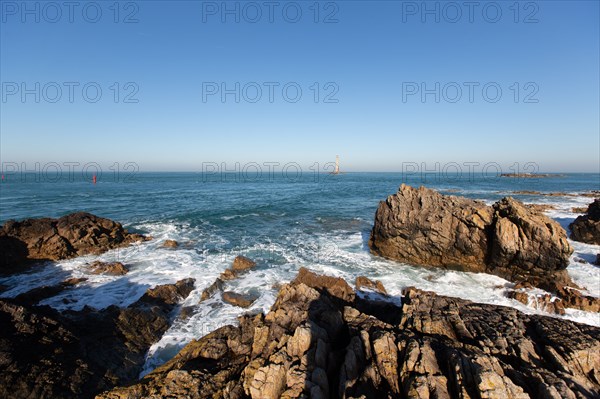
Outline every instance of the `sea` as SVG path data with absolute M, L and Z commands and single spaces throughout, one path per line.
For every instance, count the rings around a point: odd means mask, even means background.
M 451 179 L 432 173 L 407 175 L 400 173 L 344 173 L 337 175 L 318 173 L 263 174 L 259 176 L 239 173 L 140 173 L 124 176 L 103 175 L 94 183 L 89 179 L 31 179 L 9 176 L 0 182 L 0 222 L 35 217 L 58 217 L 76 211 L 85 211 L 121 222 L 128 230 L 151 235 L 153 240 L 109 252 L 39 266 L 21 274 L 0 278 L 0 297 L 12 297 L 36 287 L 58 283 L 70 277 L 87 277 L 86 281 L 40 303 L 61 311 L 89 306 L 100 309 L 111 305 L 126 306 L 136 301 L 148 288 L 190 277 L 195 279 L 195 289 L 175 312 L 173 325 L 148 352 L 143 375 L 171 358 L 186 344 L 224 325 L 235 323 L 242 313 L 267 312 L 275 300 L 280 285 L 293 279 L 300 267 L 346 279 L 351 285 L 359 275 L 382 281 L 393 300 L 399 300 L 403 288 L 410 286 L 472 301 L 513 307 L 526 313 L 547 314 L 505 296 L 513 283 L 496 276 L 418 267 L 387 260 L 370 254 L 367 244 L 378 203 L 397 191 L 401 183 L 437 189 L 444 194 L 459 195 L 492 203 L 506 196 L 512 196 L 526 203 L 546 204 L 553 207 L 545 213 L 566 228 L 579 215 L 571 208 L 587 206 L 594 199 L 579 194 L 600 189 L 600 174 L 565 174 L 544 178 L 515 178 L 495 176 L 469 176 Z M 200 303 L 201 293 L 229 266 L 238 254 L 256 260 L 257 267 L 236 280 L 226 282 L 225 289 L 259 296 L 250 308 L 244 309 L 224 303 L 218 295 Z M 600 268 L 591 264 L 600 252 L 600 247 L 571 241 L 574 251 L 568 269 L 570 276 L 591 295 L 600 297 Z M 124 262 L 131 271 L 123 276 L 92 275 L 86 271 L 85 264 L 96 260 Z M 564 316 L 553 316 L 600 327 L 600 314 L 568 309 Z M 181 245 L 176 250 L 160 247 L 166 239 L 176 240 Z M 556 192 L 567 193 L 563 196 L 541 195 Z M 185 307 L 186 318 L 177 314 Z

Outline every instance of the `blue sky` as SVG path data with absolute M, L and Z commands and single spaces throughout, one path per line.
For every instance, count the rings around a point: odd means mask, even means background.
M 297 162 L 302 165 L 329 162 L 339 153 L 346 171 L 398 171 L 403 163 L 496 162 L 505 165 L 535 161 L 543 171 L 599 172 L 600 165 L 599 1 L 541 1 L 535 2 L 481 1 L 470 16 L 464 2 L 442 2 L 356 1 L 318 2 L 318 16 L 313 1 L 275 2 L 272 23 L 265 2 L 226 2 L 228 8 L 240 7 L 238 15 L 224 13 L 223 2 L 181 1 L 120 2 L 117 16 L 113 1 L 78 2 L 71 15 L 62 2 L 2 2 L 0 65 L 2 83 L 0 161 L 34 163 L 60 162 L 137 163 L 141 171 L 172 170 L 198 171 L 204 162 Z M 233 91 L 239 82 L 239 103 L 232 92 L 221 98 L 222 85 Z M 303 91 L 297 102 L 293 102 L 297 88 Z M 273 102 L 269 101 L 269 87 L 273 87 Z M 432 91 L 422 99 L 422 88 Z M 93 102 L 98 87 L 103 93 Z M 303 13 L 293 24 L 298 9 Z M 69 87 L 73 88 L 72 103 L 69 98 Z

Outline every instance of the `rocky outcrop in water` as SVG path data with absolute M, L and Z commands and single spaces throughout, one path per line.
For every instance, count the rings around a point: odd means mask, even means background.
M 600 245 L 600 199 L 595 199 L 594 202 L 589 205 L 584 215 L 577 217 L 574 222 L 569 225 L 571 232 L 571 239 L 590 244 Z
M 172 249 L 180 247 L 178 242 L 174 240 L 168 239 L 169 240 L 165 240 L 162 245 L 163 248 L 167 248 Z
M 104 399 L 160 398 L 165 397 L 251 399 L 300 398 L 589 398 L 600 396 L 600 329 L 550 317 L 525 315 L 514 309 L 498 306 L 476 304 L 468 301 L 440 296 L 412 288 L 406 289 L 402 306 L 383 309 L 356 295 L 343 280 L 315 275 L 302 269 L 299 278 L 281 288 L 276 301 L 268 314 L 246 315 L 239 318 L 239 326 L 225 326 L 187 345 L 170 361 L 158 368 L 134 385 L 115 389 L 97 396 Z
M 567 267 L 572 250 L 567 241 L 566 234 L 559 224 L 542 214 L 529 209 L 519 202 L 509 197 L 501 200 L 490 207 L 481 202 L 461 197 L 442 195 L 435 191 L 421 187 L 417 189 L 402 184 L 398 192 L 380 203 L 369 243 L 373 252 L 384 257 L 412 264 L 447 268 L 475 272 L 486 272 L 515 280 L 559 272 Z
M 161 338 L 170 325 L 171 313 L 177 304 L 193 290 L 195 280 L 187 279 L 178 282 L 149 289 L 139 300 L 127 308 L 109 307 L 103 310 L 96 310 L 86 307 L 81 312 L 69 311 L 62 314 L 46 306 L 30 306 L 37 296 L 33 292 L 15 300 L 0 298 L 0 398 L 89 398 L 102 391 L 119 384 L 126 384 L 137 379 L 145 360 L 145 355 L 150 346 Z
M 145 240 L 144 236 L 127 232 L 119 223 L 84 212 L 78 212 L 55 219 L 48 218 L 28 219 L 21 221 L 8 220 L 0 229 L 0 272 L 7 273 L 22 270 L 22 266 L 33 261 L 54 260 L 60 260 L 88 254 L 99 254 L 108 250 L 129 245 L 135 242 Z
M 89 265 L 89 269 L 92 274 L 100 274 L 118 276 L 122 275 L 127 274 L 129 270 L 123 263 L 119 262 L 106 262 L 96 261 Z
M 507 197 L 490 206 L 481 202 L 454 196 L 444 196 L 435 191 L 422 187 L 416 189 L 402 184 L 397 194 L 391 195 L 379 205 L 369 243 L 373 253 L 402 262 L 431 267 L 439 267 L 464 271 L 489 273 L 517 282 L 528 282 L 539 288 L 549 287 L 554 283 L 559 285 L 551 292 L 559 296 L 567 292 L 559 288 L 566 285 L 577 287 L 570 279 L 565 270 L 569 263 L 569 258 L 573 251 L 568 242 L 565 231 L 552 219 L 512 198 Z
M 209 286 L 202 292 L 201 301 L 205 301 L 219 292 L 222 292 L 225 285 L 225 281 L 232 280 L 238 278 L 240 275 L 256 266 L 256 262 L 244 256 L 239 255 L 233 260 L 231 268 L 227 269 Z M 253 303 L 256 298 L 255 296 L 242 295 L 231 292 L 226 295 L 221 296 L 225 302 L 238 306 L 245 307 L 249 307 Z

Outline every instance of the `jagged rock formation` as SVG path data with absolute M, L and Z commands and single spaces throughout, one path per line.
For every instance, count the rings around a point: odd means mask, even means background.
M 411 288 L 404 294 L 402 307 L 381 308 L 356 295 L 343 280 L 315 275 L 302 269 L 299 278 L 283 286 L 275 303 L 268 314 L 246 315 L 239 318 L 239 326 L 225 326 L 187 345 L 171 360 L 148 375 L 135 385 L 115 389 L 97 396 L 103 399 L 161 398 L 165 397 L 251 399 L 290 398 L 589 398 L 600 396 L 600 329 L 550 317 L 525 315 L 514 309 L 449 298 Z
M 127 232 L 119 223 L 84 212 L 79 212 L 64 216 L 58 219 L 44 218 L 19 221 L 10 220 L 5 223 L 0 230 L 0 272 L 7 273 L 21 270 L 22 266 L 33 261 L 52 260 L 60 260 L 88 254 L 98 254 L 114 248 L 126 246 L 134 242 L 145 240 L 144 236 Z
M 576 218 L 574 222 L 569 225 L 571 232 L 570 238 L 574 240 L 590 244 L 600 245 L 600 199 L 595 199 L 588 207 L 585 214 Z
M 11 299 L 0 299 L 0 398 L 89 398 L 118 384 L 126 384 L 137 379 L 145 360 L 145 355 L 150 346 L 161 337 L 170 325 L 170 314 L 177 304 L 193 290 L 194 279 L 186 279 L 173 284 L 163 285 L 147 291 L 142 298 L 127 308 L 112 306 L 100 311 L 85 307 L 81 312 L 69 311 L 62 314 L 47 306 L 31 306 L 35 301 L 53 294 L 53 287 Z
M 551 293 L 565 299 L 564 305 L 577 307 L 588 310 L 587 302 L 593 302 L 590 308 L 595 308 L 600 302 L 597 298 L 588 297 L 584 300 L 571 300 L 576 293 L 564 289 L 565 285 L 578 288 L 571 280 L 565 270 L 569 263 L 569 258 L 573 251 L 568 242 L 566 234 L 559 224 L 541 213 L 509 197 L 502 199 L 490 207 L 481 202 L 461 197 L 442 195 L 435 191 L 421 187 L 417 189 L 402 184 L 397 194 L 391 195 L 379 205 L 369 243 L 373 253 L 392 259 L 412 264 L 494 274 L 518 283 L 526 282 L 542 289 L 551 289 Z

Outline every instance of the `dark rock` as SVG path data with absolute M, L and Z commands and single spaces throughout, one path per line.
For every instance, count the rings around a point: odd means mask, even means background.
M 163 303 L 169 305 L 174 305 L 178 303 L 183 299 L 187 297 L 194 288 L 195 279 L 191 278 L 187 278 L 179 281 L 174 284 L 161 285 L 148 289 L 144 295 L 140 298 L 139 302 L 153 303 Z
M 44 286 L 32 289 L 24 293 L 17 295 L 13 300 L 19 304 L 32 306 L 43 300 L 57 295 L 65 290 L 70 288 L 82 282 L 87 280 L 87 278 L 70 278 L 60 283 L 52 286 Z
M 106 262 L 96 261 L 89 265 L 90 272 L 93 274 L 101 274 L 117 276 L 124 275 L 129 271 L 125 265 L 120 262 Z
M 599 252 L 596 256 L 596 259 L 594 263 L 595 265 L 600 266 L 600 254 Z
M 585 215 L 582 215 L 576 218 L 574 222 L 569 225 L 571 232 L 571 239 L 589 244 L 600 245 L 600 199 L 595 199 L 588 207 Z
M 249 295 L 239 294 L 231 291 L 223 292 L 222 297 L 223 301 L 232 305 L 244 308 L 248 308 L 255 302 L 258 297 L 253 295 Z
M 67 279 L 61 283 L 65 286 L 74 286 L 82 282 L 84 282 L 88 280 L 87 278 L 83 277 L 79 278 L 71 278 Z
M 397 323 L 389 323 L 355 308 L 352 303 L 331 294 L 319 277 L 312 276 L 306 281 L 315 283 L 316 289 L 299 282 L 283 286 L 275 303 L 267 315 L 244 315 L 239 318 L 239 326 L 225 326 L 186 346 L 170 361 L 155 370 L 136 384 L 103 393 L 99 398 L 142 398 L 151 397 L 224 398 L 426 398 L 538 398 L 590 398 L 600 396 L 600 329 L 551 317 L 526 315 L 514 309 L 491 305 L 483 305 L 409 288 L 404 294 L 402 308 L 395 308 L 400 317 Z
M 43 218 L 39 219 L 28 219 L 21 221 L 8 220 L 0 230 L 0 271 L 7 273 L 21 271 L 23 266 L 33 261 L 58 260 L 89 254 L 99 254 L 108 250 L 129 245 L 135 242 L 145 240 L 144 236 L 127 232 L 119 223 L 84 212 L 79 212 L 64 216 L 58 219 Z
M 3 327 L 0 331 L 0 398 L 91 398 L 97 393 L 119 384 L 127 384 L 136 380 L 145 361 L 146 352 L 152 344 L 159 340 L 170 325 L 170 314 L 175 307 L 171 295 L 157 294 L 174 291 L 183 294 L 189 290 L 189 280 L 158 287 L 149 291 L 143 298 L 124 309 L 112 306 L 102 310 L 87 308 L 79 312 L 71 311 L 62 314 L 48 307 L 22 305 L 18 300 L 0 299 L 0 322 Z

